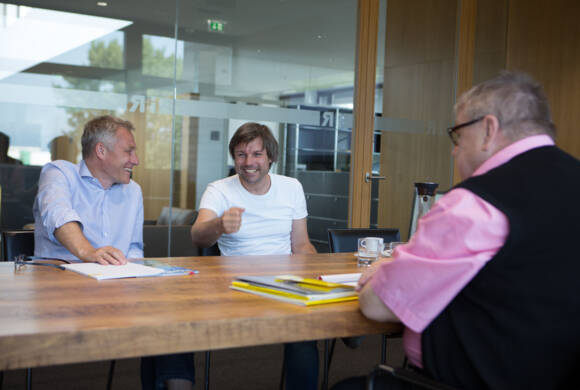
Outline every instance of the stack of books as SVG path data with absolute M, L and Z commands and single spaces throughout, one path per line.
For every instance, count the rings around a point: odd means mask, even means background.
M 231 286 L 232 289 L 246 292 L 282 301 L 307 306 L 355 300 L 359 298 L 358 297 L 354 287 L 349 285 L 307 278 L 291 275 L 282 275 L 278 276 L 240 276 L 233 280 Z

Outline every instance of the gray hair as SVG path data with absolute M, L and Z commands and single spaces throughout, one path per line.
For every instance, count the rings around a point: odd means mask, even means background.
M 514 140 L 536 134 L 547 134 L 554 139 L 556 130 L 551 117 L 549 105 L 541 85 L 525 73 L 504 71 L 499 76 L 476 85 L 459 98 L 454 108 L 456 114 L 463 110 L 465 116 L 469 119 L 474 119 L 488 115 L 494 115 L 498 120 L 501 128 L 508 137 Z
M 112 148 L 116 140 L 115 134 L 118 129 L 122 127 L 130 131 L 134 131 L 134 127 L 132 123 L 109 115 L 105 115 L 93 119 L 86 123 L 81 140 L 83 160 L 89 158 L 93 152 L 96 145 L 100 142 L 106 145 L 108 149 Z

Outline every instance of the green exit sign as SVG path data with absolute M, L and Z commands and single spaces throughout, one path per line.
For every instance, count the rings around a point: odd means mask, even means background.
M 218 32 L 223 33 L 224 31 L 225 26 L 225 22 L 217 20 L 208 20 L 208 30 L 212 32 Z

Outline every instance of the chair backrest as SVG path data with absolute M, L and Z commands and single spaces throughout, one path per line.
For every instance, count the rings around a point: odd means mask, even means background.
M 170 220 L 169 215 L 171 210 L 171 217 L 172 225 L 191 225 L 194 223 L 197 216 L 197 211 L 190 209 L 185 209 L 173 207 L 163 207 L 160 215 L 156 223 L 158 225 L 168 225 Z
M 144 225 L 143 230 L 144 257 L 167 257 L 168 243 L 168 225 Z M 199 248 L 192 243 L 190 232 L 191 225 L 173 225 L 171 229 L 171 257 L 192 256 L 200 256 Z
M 2 252 L 3 254 L 2 261 L 13 261 L 16 256 L 23 254 L 29 256 L 34 255 L 34 230 L 8 230 L 2 232 Z
M 204 248 L 200 248 L 200 256 L 220 256 L 221 254 L 217 241 L 215 244 L 210 247 Z
M 345 252 L 356 252 L 358 249 L 358 238 L 367 237 L 382 237 L 385 243 L 400 241 L 400 234 L 399 229 L 395 228 L 367 229 L 369 228 L 352 228 L 348 229 L 328 229 L 328 237 L 330 252 L 332 253 Z

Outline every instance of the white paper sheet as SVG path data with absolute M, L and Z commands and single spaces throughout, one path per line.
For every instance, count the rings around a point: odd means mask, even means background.
M 124 265 L 103 265 L 96 263 L 81 263 L 67 264 L 61 265 L 66 269 L 100 280 L 122 278 L 141 277 L 154 276 L 164 272 L 162 269 L 156 268 L 129 262 Z
M 359 279 L 362 273 L 348 273 L 347 274 L 343 274 L 321 275 L 320 278 L 321 280 L 331 282 L 345 284 L 353 286 L 356 286 Z

